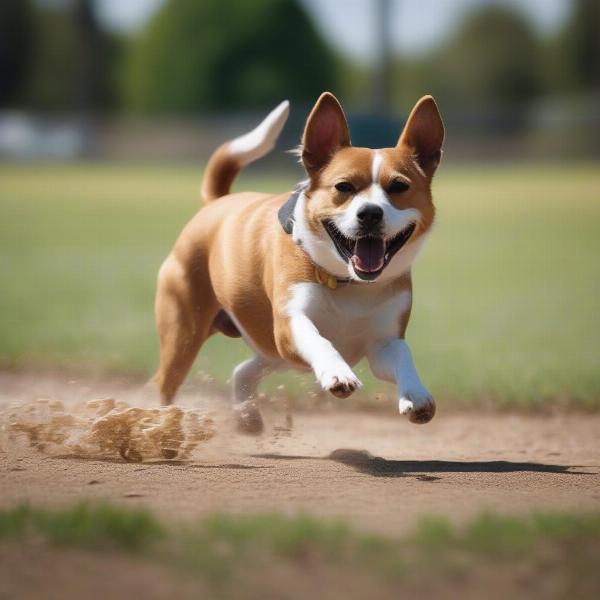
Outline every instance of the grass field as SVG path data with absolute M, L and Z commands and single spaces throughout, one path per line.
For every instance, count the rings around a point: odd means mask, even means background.
M 111 576 L 120 577 L 128 568 L 127 555 L 134 555 L 139 562 L 176 573 L 173 592 L 181 592 L 182 576 L 213 590 L 220 597 L 281 597 L 281 589 L 273 596 L 273 588 L 284 585 L 286 598 L 307 597 L 306 582 L 320 588 L 319 597 L 337 597 L 323 594 L 324 588 L 349 589 L 342 597 L 376 597 L 396 597 L 399 592 L 427 592 L 424 597 L 460 597 L 468 591 L 467 597 L 479 597 L 492 585 L 492 597 L 513 597 L 518 590 L 527 591 L 527 597 L 595 597 L 599 579 L 596 561 L 600 537 L 600 515 L 539 512 L 517 518 L 485 513 L 458 528 L 443 518 L 423 518 L 408 535 L 396 538 L 358 532 L 342 521 L 329 521 L 306 516 L 291 517 L 274 514 L 231 516 L 217 513 L 189 523 L 164 523 L 145 511 L 105 505 L 81 504 L 58 510 L 40 510 L 26 506 L 0 511 L 0 552 L 3 543 L 12 555 L 32 553 L 31 542 L 48 545 L 54 556 L 54 566 L 59 565 L 65 549 L 74 548 L 92 553 L 98 563 L 86 575 L 92 579 L 109 552 L 120 558 Z M 26 585 L 30 593 L 36 579 L 32 577 Z M 24 572 L 32 571 L 29 562 L 24 560 Z M 7 571 L 4 576 L 10 581 L 14 575 Z
M 548 401 L 592 407 L 600 407 L 600 170 L 597 165 L 554 166 L 442 167 L 434 185 L 439 216 L 436 231 L 414 269 L 415 305 L 408 336 L 423 378 L 439 400 L 531 406 Z M 73 165 L 0 165 L 0 362 L 6 366 L 58 365 L 76 368 L 135 370 L 150 374 L 156 365 L 157 347 L 152 311 L 156 271 L 182 226 L 197 209 L 200 169 L 189 166 L 134 166 L 81 164 Z M 236 363 L 249 353 L 242 343 L 216 336 L 203 348 L 196 367 L 223 383 Z M 293 177 L 275 179 L 255 171 L 239 179 L 238 188 L 280 191 L 296 183 Z M 391 390 L 364 374 L 367 393 Z M 282 380 L 291 393 L 302 389 L 295 375 Z

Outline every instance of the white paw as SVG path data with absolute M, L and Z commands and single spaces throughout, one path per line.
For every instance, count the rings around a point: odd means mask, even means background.
M 424 390 L 421 391 L 407 391 L 399 398 L 399 410 L 400 414 L 407 414 L 410 421 L 421 425 L 428 422 L 434 417 L 436 410 L 435 400 Z
M 341 398 L 345 398 L 349 396 L 357 389 L 363 385 L 348 365 L 340 361 L 339 364 L 331 368 L 324 369 L 317 374 L 318 380 L 323 389 L 330 392 L 337 397 Z

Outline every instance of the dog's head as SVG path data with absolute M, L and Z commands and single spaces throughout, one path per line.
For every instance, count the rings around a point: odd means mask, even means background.
M 376 150 L 352 147 L 347 123 L 341 105 L 331 93 L 323 93 L 307 119 L 301 146 L 301 158 L 309 177 L 306 189 L 296 207 L 294 237 L 304 248 L 315 262 L 336 276 L 366 281 L 396 277 L 407 271 L 433 222 L 434 210 L 431 193 L 431 181 L 440 159 L 445 130 L 435 102 L 429 95 L 419 100 L 413 109 L 395 147 Z

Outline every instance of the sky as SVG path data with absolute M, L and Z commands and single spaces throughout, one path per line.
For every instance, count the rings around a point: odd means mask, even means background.
M 403 54 L 417 54 L 433 47 L 449 35 L 464 13 L 474 8 L 492 4 L 508 5 L 523 13 L 540 32 L 549 34 L 557 29 L 568 15 L 569 7 L 567 0 L 392 0 L 392 15 L 390 21 L 392 43 L 395 52 Z M 375 17 L 372 8 L 375 0 L 300 0 L 314 20 L 316 26 L 335 48 L 351 59 L 367 63 L 374 58 L 377 46 L 375 35 Z M 106 25 L 119 31 L 133 31 L 142 27 L 165 0 L 97 0 L 99 16 Z

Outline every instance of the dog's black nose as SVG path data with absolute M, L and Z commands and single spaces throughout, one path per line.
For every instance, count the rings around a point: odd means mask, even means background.
M 359 223 L 367 229 L 379 225 L 383 218 L 383 210 L 380 206 L 373 204 L 365 204 L 356 213 Z

